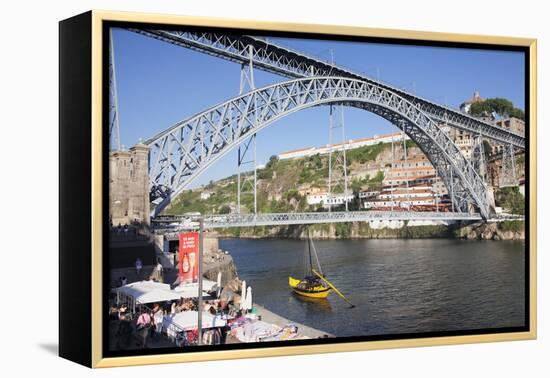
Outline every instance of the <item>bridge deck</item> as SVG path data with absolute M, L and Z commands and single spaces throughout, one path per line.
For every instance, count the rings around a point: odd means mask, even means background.
M 236 214 L 218 215 L 204 215 L 204 227 L 209 229 L 239 227 L 276 226 L 306 224 L 378 221 L 459 221 L 463 220 L 470 221 L 477 221 L 482 220 L 481 215 L 474 213 L 475 214 L 452 212 L 420 212 L 364 211 L 350 211 L 346 212 L 291 213 Z M 159 216 L 152 221 L 160 228 L 165 224 L 176 222 L 183 222 L 193 218 L 193 216 L 180 215 L 182 216 Z M 191 223 L 188 224 L 192 227 Z

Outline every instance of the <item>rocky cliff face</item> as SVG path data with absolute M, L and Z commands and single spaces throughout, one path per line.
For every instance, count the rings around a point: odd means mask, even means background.
M 222 272 L 222 285 L 225 286 L 228 282 L 237 278 L 237 269 L 230 254 L 225 254 L 219 247 L 219 242 L 217 237 L 210 235 L 204 238 L 204 261 L 203 276 L 212 281 L 216 281 L 217 279 L 218 272 Z
M 355 223 L 343 223 L 311 225 L 301 225 L 278 227 L 260 227 L 226 231 L 220 231 L 220 237 L 233 237 L 257 239 L 272 238 L 306 239 L 308 235 L 308 230 L 311 237 L 315 239 L 379 239 L 402 238 L 435 238 L 454 237 L 452 231 L 449 227 L 442 225 L 418 226 L 411 227 L 401 224 L 397 227 L 379 228 L 371 228 L 368 223 L 353 222 Z
M 512 223 L 512 224 L 504 222 L 496 222 L 492 223 L 475 223 L 458 228 L 455 232 L 456 237 L 471 240 L 525 240 L 525 230 L 523 224 L 517 223 Z
M 223 255 L 224 260 L 216 261 L 208 261 L 208 259 L 205 259 L 204 268 L 204 272 L 203 276 L 208 279 L 213 281 L 217 281 L 218 272 L 222 273 L 221 283 L 223 287 L 229 282 L 237 278 L 238 276 L 236 267 L 232 258 L 230 255 Z
M 441 224 L 412 226 L 405 223 L 394 224 L 390 227 L 372 227 L 367 223 L 360 222 L 311 225 L 301 225 L 278 227 L 260 227 L 226 230 L 219 233 L 220 237 L 233 237 L 259 239 L 272 238 L 306 239 L 309 231 L 310 236 L 315 239 L 381 239 L 404 238 L 412 239 L 429 238 L 451 238 L 489 240 L 524 240 L 525 236 L 524 225 L 522 221 L 508 221 L 509 222 L 460 224 L 445 225 Z
M 221 293 L 221 297 L 230 298 L 236 303 L 239 303 L 240 299 L 241 284 L 243 284 L 238 277 L 237 268 L 230 254 L 227 254 L 218 248 L 218 239 L 214 237 L 205 238 L 205 247 L 207 246 L 207 239 L 209 248 L 205 248 L 203 276 L 208 279 L 213 281 L 217 281 L 218 272 L 221 272 L 221 284 L 223 288 Z

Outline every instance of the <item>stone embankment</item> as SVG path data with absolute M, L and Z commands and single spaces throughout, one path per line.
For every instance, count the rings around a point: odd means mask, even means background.
M 523 221 L 504 221 L 506 222 L 475 223 L 463 226 L 455 230 L 456 237 L 471 240 L 525 240 L 525 231 Z
M 226 292 L 237 293 L 241 287 L 241 283 L 239 279 L 236 266 L 231 255 L 219 249 L 218 237 L 206 237 L 204 240 L 204 254 L 203 259 L 204 263 L 203 268 L 203 277 L 213 281 L 217 281 L 218 273 L 221 272 L 221 284 Z
M 277 227 L 261 227 L 219 230 L 218 237 L 232 237 L 256 239 L 306 239 L 309 235 L 315 239 L 327 240 L 338 239 L 410 239 L 443 238 L 473 239 L 486 240 L 523 240 L 525 236 L 523 221 L 511 221 L 484 223 L 460 223 L 440 221 L 436 222 L 418 221 L 387 221 L 383 222 L 364 222 L 306 225 L 281 226 Z

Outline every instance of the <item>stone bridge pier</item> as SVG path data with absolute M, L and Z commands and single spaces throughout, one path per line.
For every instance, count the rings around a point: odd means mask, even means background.
M 150 221 L 149 175 L 149 147 L 140 143 L 128 150 L 114 151 L 109 154 L 109 216 L 113 225 L 120 225 L 130 224 L 134 222 L 149 225 Z

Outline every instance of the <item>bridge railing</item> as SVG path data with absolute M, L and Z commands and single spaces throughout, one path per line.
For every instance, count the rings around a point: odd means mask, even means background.
M 222 228 L 228 225 L 266 225 L 289 224 L 311 224 L 320 223 L 366 221 L 417 220 L 476 220 L 481 219 L 479 214 L 456 213 L 444 212 L 424 212 L 420 213 L 414 212 L 360 211 L 346 212 L 328 212 L 306 213 L 276 213 L 254 214 L 234 214 L 206 216 L 204 220 L 205 227 L 212 228 Z
M 477 221 L 482 219 L 479 213 L 439 212 L 419 212 L 397 211 L 343 211 L 339 212 L 284 213 L 241 214 L 204 215 L 204 227 L 208 229 L 219 228 L 267 226 L 309 224 L 377 221 L 455 221 L 466 220 Z M 180 230 L 166 227 L 165 223 L 182 222 L 182 227 L 188 230 L 189 226 L 184 227 L 185 222 L 190 217 L 183 215 L 179 216 L 162 216 L 153 220 L 155 232 L 165 234 L 174 234 L 176 237 Z
M 476 213 L 444 212 L 418 212 L 396 211 L 350 211 L 348 212 L 291 213 L 238 214 L 210 215 L 204 215 L 204 225 L 205 229 L 243 227 L 311 224 L 352 222 L 391 221 L 482 221 L 480 214 Z M 153 220 L 155 232 L 170 237 L 177 238 L 181 230 L 165 227 L 165 223 L 181 222 L 190 218 L 185 215 L 174 215 L 170 216 L 164 215 Z M 497 214 L 486 221 L 497 222 L 515 220 L 521 221 L 525 219 L 523 215 L 507 214 Z M 190 229 L 190 225 L 181 228 Z

